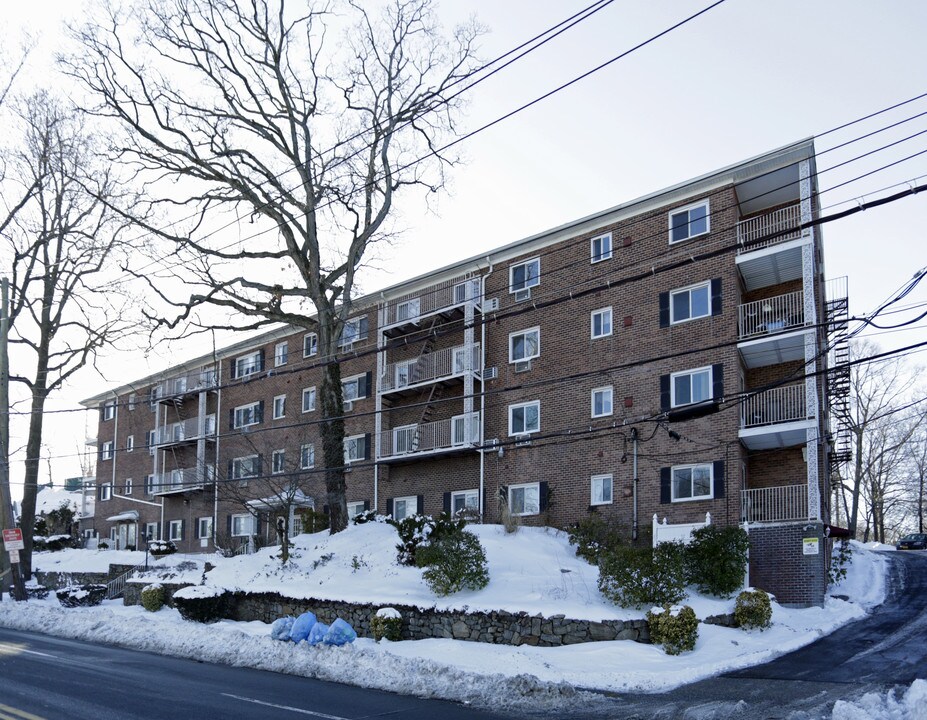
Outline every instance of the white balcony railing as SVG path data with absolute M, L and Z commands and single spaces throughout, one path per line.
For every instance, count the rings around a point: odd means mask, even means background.
M 385 374 L 378 386 L 381 394 L 411 386 L 443 379 L 462 376 L 480 367 L 480 343 L 475 343 L 434 351 L 418 358 L 386 365 Z
M 742 516 L 742 522 L 778 522 L 802 520 L 808 520 L 808 487 L 804 484 L 743 490 L 741 494 Z
M 478 442 L 480 437 L 480 412 L 458 415 L 453 418 L 422 424 L 405 426 L 383 431 L 379 435 L 377 455 L 378 459 L 404 456 L 466 447 Z
M 205 433 L 199 434 L 200 418 L 192 418 L 159 427 L 156 433 L 155 444 L 159 446 L 198 440 L 201 437 L 210 437 L 215 436 L 216 430 L 215 415 L 208 415 L 205 419 Z
M 804 313 L 804 298 L 802 290 L 765 299 L 739 305 L 739 336 L 741 340 L 804 326 L 805 322 Z
M 468 302 L 479 302 L 480 280 L 471 278 L 459 278 L 437 284 L 411 294 L 384 303 L 380 309 L 380 328 L 407 322 L 414 322 L 423 317 L 431 315 L 442 310 L 464 305 Z
M 762 215 L 738 222 L 737 226 L 738 254 L 759 250 L 780 243 L 800 238 L 802 234 L 799 228 L 801 224 L 801 212 L 800 205 L 796 204 Z M 763 239 L 774 233 L 775 237 Z
M 204 371 L 184 376 L 175 377 L 164 381 L 157 387 L 157 397 L 160 401 L 188 393 L 198 392 L 214 388 L 217 384 L 217 373 L 213 370 L 204 370 Z
M 157 495 L 198 489 L 215 481 L 215 470 L 214 466 L 209 465 L 202 468 L 192 468 L 176 469 L 160 473 L 155 476 L 154 494 Z
M 742 407 L 742 428 L 748 428 L 774 424 L 792 422 L 810 419 L 805 402 L 805 384 L 795 384 L 771 389 L 745 398 Z

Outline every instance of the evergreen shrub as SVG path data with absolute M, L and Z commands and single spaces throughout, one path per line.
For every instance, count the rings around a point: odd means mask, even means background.
M 486 554 L 478 538 L 469 531 L 460 530 L 453 532 L 447 532 L 429 541 L 427 545 L 419 546 L 416 552 L 416 562 L 419 567 L 424 567 L 423 577 L 431 590 L 440 596 L 446 596 L 464 589 L 479 590 L 485 587 L 489 581 Z
M 148 612 L 157 612 L 164 606 L 165 600 L 165 595 L 164 588 L 159 584 L 155 583 L 147 586 L 141 590 L 141 604 Z
M 384 638 L 390 641 L 397 641 L 401 640 L 401 635 L 402 619 L 400 613 L 392 607 L 380 608 L 371 619 L 370 627 L 375 640 L 379 641 Z
M 744 590 L 736 598 L 734 615 L 737 626 L 746 629 L 758 628 L 763 631 L 771 626 L 772 609 L 769 595 L 762 590 Z
M 729 597 L 743 587 L 749 548 L 749 537 L 746 531 L 737 526 L 721 527 L 714 525 L 708 525 L 692 531 L 692 540 L 687 547 L 688 582 L 697 586 L 701 592 L 721 597 Z
M 649 626 L 650 638 L 652 643 L 662 645 L 665 652 L 670 655 L 677 655 L 685 651 L 694 650 L 698 635 L 698 620 L 692 608 L 688 606 L 676 607 L 666 604 L 662 609 L 654 608 L 648 611 L 646 618 Z
M 646 605 L 660 605 L 677 603 L 685 598 L 685 549 L 683 543 L 673 542 L 658 543 L 657 548 L 622 546 L 613 547 L 601 554 L 599 564 L 599 589 L 606 598 L 621 606 L 639 608 Z

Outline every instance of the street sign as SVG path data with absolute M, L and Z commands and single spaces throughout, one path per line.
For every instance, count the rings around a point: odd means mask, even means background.
M 13 529 L 4 529 L 2 533 L 4 548 L 8 551 L 14 551 L 23 550 L 24 546 L 22 532 L 18 527 Z
M 20 562 L 19 554 L 19 550 L 14 550 L 12 549 L 8 551 L 10 556 L 10 561 L 11 565 L 16 564 Z

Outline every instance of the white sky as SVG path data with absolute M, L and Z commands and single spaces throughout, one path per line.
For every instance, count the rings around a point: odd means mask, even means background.
M 800 139 L 925 92 L 927 5 L 919 0 L 896 0 L 876 5 L 860 0 L 777 1 L 730 0 L 698 19 L 563 92 L 466 142 L 462 148 L 467 163 L 453 171 L 451 188 L 430 214 L 417 206 L 400 204 L 403 239 L 381 263 L 385 268 L 363 279 L 364 290 L 371 291 Z M 472 91 L 465 129 L 474 129 L 609 59 L 709 4 L 686 1 L 620 0 Z M 824 230 L 827 276 L 849 276 L 852 314 L 871 310 L 927 263 L 922 240 L 926 193 L 828 225 Z M 492 32 L 483 40 L 482 59 L 491 59 L 587 6 L 586 0 L 442 0 L 438 11 L 448 27 L 474 13 Z M 75 2 L 36 0 L 0 10 L 0 20 L 12 40 L 24 22 L 45 28 L 44 41 L 34 53 L 35 77 L 51 77 L 43 61 L 58 34 L 53 21 L 75 11 Z M 849 201 L 824 213 L 840 210 L 888 185 L 927 175 L 927 154 L 822 196 L 822 206 Z M 127 355 L 105 358 L 101 365 L 112 384 L 119 384 L 210 349 L 199 339 L 146 359 Z M 927 134 L 820 177 L 821 190 L 927 148 Z M 83 440 L 84 414 L 48 417 L 51 455 L 72 455 Z M 818 170 L 927 128 L 927 118 L 919 118 L 897 130 L 819 157 Z M 881 118 L 819 139 L 818 153 L 868 131 L 927 110 L 927 98 Z M 90 369 L 48 405 L 49 409 L 70 408 L 107 385 Z M 924 329 L 874 336 L 887 349 L 924 339 Z M 55 480 L 81 474 L 77 457 L 55 460 Z M 14 461 L 12 476 L 15 497 L 23 463 Z M 920 288 L 906 302 L 925 301 L 927 292 Z M 14 426 L 13 448 L 26 431 Z

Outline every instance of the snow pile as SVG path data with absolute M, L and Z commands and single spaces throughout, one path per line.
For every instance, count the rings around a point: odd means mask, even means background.
M 876 717 L 880 720 L 927 720 L 927 680 L 917 679 L 902 695 L 899 700 L 897 690 L 888 691 L 884 696 L 878 693 L 868 693 L 858 700 L 852 702 L 839 700 L 835 703 L 832 714 L 833 720 L 872 720 Z

